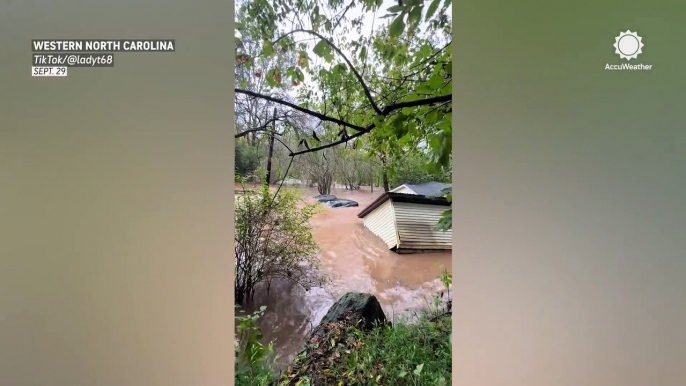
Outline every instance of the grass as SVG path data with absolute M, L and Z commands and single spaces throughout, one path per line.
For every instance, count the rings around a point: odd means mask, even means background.
M 451 381 L 452 362 L 450 337 L 451 333 L 451 316 L 445 315 L 434 320 L 425 315 L 415 322 L 411 324 L 403 320 L 398 321 L 392 326 L 379 326 L 369 331 L 361 331 L 348 319 L 328 325 L 325 338 L 314 337 L 281 378 L 278 385 L 316 386 L 341 385 L 414 385 L 449 385 Z
M 266 386 L 273 385 L 274 373 L 271 367 L 266 364 L 258 364 L 250 367 L 238 366 L 236 368 L 235 381 L 235 385 L 240 386 Z

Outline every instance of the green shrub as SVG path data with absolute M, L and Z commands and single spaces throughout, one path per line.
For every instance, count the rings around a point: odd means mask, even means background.
M 265 346 L 258 341 L 262 338 L 258 325 L 258 321 L 263 315 L 266 308 L 263 306 L 257 311 L 250 315 L 236 317 L 238 329 L 238 339 L 236 343 L 235 384 L 238 386 L 267 386 L 274 380 L 274 373 L 273 366 L 275 358 L 272 344 Z
M 251 176 L 256 172 L 259 166 L 259 156 L 256 148 L 238 140 L 235 147 L 235 174 L 241 176 Z
M 276 197 L 271 193 L 268 185 L 264 184 L 259 191 L 252 191 L 244 188 L 245 194 L 236 196 L 235 241 L 235 303 L 241 304 L 253 295 L 258 285 L 264 285 L 268 292 L 271 284 L 274 280 L 284 280 L 308 290 L 312 287 L 320 286 L 325 282 L 325 278 L 318 269 L 319 261 L 317 257 L 318 247 L 313 238 L 309 221 L 319 208 L 318 203 L 310 205 L 301 205 L 303 196 L 293 189 L 282 188 Z

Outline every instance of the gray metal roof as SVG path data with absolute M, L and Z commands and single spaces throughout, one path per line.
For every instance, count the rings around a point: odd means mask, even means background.
M 376 200 L 358 214 L 358 218 L 363 218 L 372 211 L 389 199 L 395 202 L 402 202 L 424 204 L 432 205 L 449 206 L 451 205 L 445 197 L 433 197 L 421 195 L 410 194 L 389 192 L 385 192 L 379 196 Z
M 446 188 L 451 186 L 451 183 L 431 182 L 419 184 L 404 184 L 409 188 L 417 194 L 425 196 L 438 197 L 445 196 L 441 191 Z

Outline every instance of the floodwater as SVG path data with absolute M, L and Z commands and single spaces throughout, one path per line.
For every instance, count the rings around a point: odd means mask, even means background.
M 443 284 L 436 278 L 445 269 L 452 271 L 451 252 L 399 255 L 389 250 L 384 242 L 367 229 L 356 215 L 384 191 L 376 188 L 372 194 L 368 186 L 352 192 L 343 188 L 332 188 L 331 194 L 340 198 L 356 200 L 360 207 L 330 208 L 322 204 L 322 211 L 311 220 L 313 235 L 321 250 L 319 256 L 323 267 L 331 282 L 324 288 L 313 288 L 307 292 L 284 283 L 273 283 L 269 292 L 257 290 L 253 301 L 244 308 L 249 312 L 262 306 L 267 306 L 261 325 L 264 344 L 274 340 L 275 351 L 281 359 L 277 363 L 281 365 L 289 362 L 304 344 L 306 336 L 321 319 L 336 300 L 349 291 L 372 293 L 376 296 L 384 309 L 388 318 L 411 315 L 412 311 L 426 307 L 431 302 L 432 296 L 443 289 Z M 302 188 L 306 201 L 314 203 L 313 197 L 317 195 L 316 189 Z

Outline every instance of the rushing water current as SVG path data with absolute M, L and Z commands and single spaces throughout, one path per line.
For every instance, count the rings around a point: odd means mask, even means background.
M 371 293 L 377 297 L 389 318 L 401 315 L 409 315 L 414 310 L 426 307 L 432 296 L 444 288 L 437 277 L 443 269 L 452 270 L 450 251 L 436 253 L 400 255 L 390 251 L 382 240 L 367 230 L 356 215 L 384 191 L 375 189 L 373 194 L 368 186 L 352 191 L 334 187 L 330 193 L 340 198 L 358 201 L 360 207 L 330 208 L 322 204 L 323 212 L 316 215 L 311 221 L 313 236 L 320 248 L 319 259 L 331 282 L 324 288 L 313 288 L 306 292 L 287 283 L 272 283 L 269 293 L 258 289 L 253 299 L 244 309 L 249 312 L 262 306 L 268 307 L 260 324 L 264 343 L 274 341 L 275 351 L 280 356 L 279 365 L 289 362 L 304 343 L 306 334 L 317 324 L 336 300 L 345 293 L 350 291 Z M 319 194 L 313 189 L 302 188 L 306 202 L 314 202 L 313 197 Z

